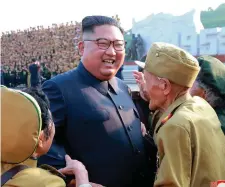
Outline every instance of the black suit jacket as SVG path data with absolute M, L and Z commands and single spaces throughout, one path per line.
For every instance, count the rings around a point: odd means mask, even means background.
M 108 81 L 99 81 L 87 71 L 81 62 L 77 68 L 68 72 L 57 76 L 43 84 L 43 90 L 47 95 L 49 99 L 56 129 L 56 135 L 52 146 L 47 155 L 39 158 L 39 164 L 49 164 L 59 168 L 65 166 L 64 155 L 67 153 L 74 159 L 81 161 L 86 167 L 88 171 L 90 181 L 111 187 L 127 186 L 140 186 L 146 184 L 148 177 L 146 159 L 141 131 L 141 126 L 138 112 L 128 92 L 128 87 L 122 81 L 115 77 Z

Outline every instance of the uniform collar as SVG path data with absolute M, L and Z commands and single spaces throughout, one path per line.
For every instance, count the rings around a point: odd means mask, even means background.
M 119 92 L 118 82 L 116 77 L 114 77 L 108 81 L 111 88 L 114 92 L 116 94 L 120 93 Z
M 162 114 L 160 110 L 156 110 L 153 114 L 151 121 L 152 132 L 154 133 L 156 126 L 157 123 Z
M 161 116 L 156 124 L 154 131 L 154 140 L 156 140 L 156 130 L 160 125 L 163 120 L 164 119 L 171 114 L 174 109 L 185 102 L 186 101 L 190 99 L 191 98 L 192 98 L 189 93 L 186 94 L 176 99 L 168 108 Z
M 108 81 L 102 81 L 93 76 L 84 66 L 82 62 L 80 62 L 77 68 L 77 70 L 82 76 L 84 81 L 88 83 L 88 84 L 92 86 L 96 89 L 101 93 L 104 95 L 107 95 L 108 90 L 112 90 L 115 94 L 118 94 L 119 89 L 118 86 L 118 82 L 117 82 L 115 77 Z

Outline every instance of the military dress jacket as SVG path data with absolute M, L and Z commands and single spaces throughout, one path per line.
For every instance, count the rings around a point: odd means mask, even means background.
M 68 72 L 57 76 L 45 82 L 42 87 L 50 100 L 51 110 L 56 128 L 56 132 L 53 144 L 46 156 L 39 159 L 39 164 L 48 164 L 60 169 L 65 166 L 64 155 L 67 153 L 74 159 L 81 161 L 86 167 L 89 174 L 89 181 L 109 187 L 113 187 L 138 185 L 145 182 L 145 177 L 147 180 L 147 167 L 140 121 L 138 112 L 129 94 L 127 85 L 124 84 L 123 81 L 115 77 L 108 81 L 102 81 L 98 80 L 84 68 L 82 61 L 77 68 Z
M 225 105 L 224 108 L 220 108 L 218 109 L 216 108 L 215 110 L 221 123 L 221 127 L 224 134 L 225 134 Z
M 213 108 L 203 99 L 199 97 L 192 97 L 189 95 L 184 95 L 179 98 L 173 103 L 169 107 L 162 115 L 156 125 L 154 133 L 154 139 L 158 149 L 158 167 L 157 176 L 154 185 L 156 187 L 170 186 L 171 187 L 206 187 L 210 186 L 210 183 L 214 181 L 225 179 L 225 137 L 222 131 L 220 122 Z
M 2 186 L 4 187 L 51 187 L 66 187 L 66 184 L 63 179 L 53 174 L 46 170 L 39 168 L 36 167 L 36 161 L 29 159 L 28 160 L 20 164 L 30 167 L 19 172 L 11 179 Z M 3 173 L 16 166 L 15 164 L 9 164 L 1 163 L 1 172 Z

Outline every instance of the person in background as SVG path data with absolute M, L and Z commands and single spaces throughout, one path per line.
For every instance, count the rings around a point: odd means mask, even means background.
M 22 84 L 26 86 L 24 87 L 27 87 L 27 81 L 28 75 L 28 71 L 26 67 L 23 67 L 21 73 L 20 71 L 21 80 Z
M 44 81 L 51 79 L 51 74 L 50 70 L 45 63 L 43 63 L 41 64 L 42 68 L 42 75 L 46 80 Z
M 198 59 L 201 69 L 195 82 L 191 90 L 191 94 L 193 95 L 202 97 L 204 99 L 213 107 L 216 112 L 221 123 L 221 127 L 225 135 L 225 66 L 222 62 L 215 58 L 211 56 L 202 56 L 198 58 Z
M 16 86 L 16 73 L 14 65 L 11 65 L 8 71 L 9 79 L 9 87 L 13 88 L 14 87 Z
M 40 66 L 40 62 L 38 61 L 35 60 L 37 59 L 32 59 L 32 63 L 29 65 L 30 81 L 30 87 L 41 87 L 41 77 L 40 73 L 41 69 Z
M 4 85 L 5 84 L 4 79 L 5 78 L 4 75 L 4 70 L 2 69 L 2 65 L 1 67 L 1 71 L 0 69 L 1 73 L 0 71 L 1 75 L 1 85 Z

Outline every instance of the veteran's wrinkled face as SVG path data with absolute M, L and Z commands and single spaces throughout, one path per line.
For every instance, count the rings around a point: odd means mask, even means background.
M 124 61 L 125 53 L 125 49 L 124 49 L 120 51 L 115 50 L 112 43 L 110 45 L 108 49 L 102 49 L 106 44 L 103 40 L 99 43 L 97 45 L 97 42 L 93 41 L 86 41 L 89 40 L 97 40 L 101 38 L 102 39 L 106 39 L 109 41 L 122 41 L 122 43 L 117 43 L 118 48 L 120 44 L 124 44 L 124 39 L 123 35 L 119 29 L 117 27 L 109 25 L 103 25 L 101 26 L 96 26 L 93 33 L 88 33 L 83 35 L 83 41 L 79 43 L 79 50 L 80 54 L 82 57 L 82 61 L 86 69 L 94 76 L 98 79 L 101 80 L 108 80 L 112 78 L 117 72 L 119 68 L 120 68 Z
M 157 110 L 161 108 L 161 107 L 164 103 L 166 99 L 166 97 L 164 93 L 163 88 L 161 84 L 162 84 L 158 78 L 150 73 L 146 71 L 144 71 L 144 75 L 146 83 L 146 89 L 148 93 L 150 100 L 149 105 L 149 109 L 152 110 Z
M 191 89 L 190 90 L 190 94 L 193 96 L 198 96 L 204 99 L 205 99 L 205 90 L 198 85 L 200 84 L 196 81 L 195 81 Z

